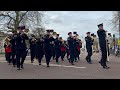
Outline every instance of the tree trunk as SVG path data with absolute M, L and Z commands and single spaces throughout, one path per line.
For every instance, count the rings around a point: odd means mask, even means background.
M 20 11 L 15 11 L 16 15 L 15 21 L 14 24 L 15 22 L 14 26 L 14 30 L 17 31 L 17 27 L 19 26 L 19 23 Z

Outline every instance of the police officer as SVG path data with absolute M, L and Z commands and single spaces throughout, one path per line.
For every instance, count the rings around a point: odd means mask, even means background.
M 44 38 L 44 50 L 46 61 L 47 67 L 49 67 L 49 63 L 51 58 L 51 51 L 50 38 L 50 30 L 47 30 L 46 29 L 47 33 Z
M 87 34 L 87 37 L 85 37 L 86 45 L 86 47 L 88 54 L 86 57 L 87 62 L 90 64 L 92 64 L 91 59 L 92 54 L 92 50 L 93 40 L 90 35 L 90 32 L 85 33 Z
M 72 32 L 70 32 L 68 33 L 69 37 L 67 39 L 69 49 L 70 53 L 70 61 L 69 61 L 73 66 L 74 64 L 74 37 L 72 36 Z
M 36 40 L 35 35 L 32 34 L 31 36 L 33 37 L 30 39 L 29 38 L 30 50 L 31 58 L 31 62 L 32 64 L 36 55 Z
M 15 39 L 17 36 L 17 32 L 15 31 L 11 32 L 13 33 L 10 41 L 11 45 L 11 47 L 12 53 L 11 51 L 12 57 L 12 61 L 14 68 L 16 64 L 16 44 Z
M 56 59 L 56 63 L 59 64 L 58 60 L 61 55 L 61 48 L 60 50 L 61 43 L 59 39 L 59 34 L 56 35 L 55 44 L 55 51 Z
M 17 66 L 17 70 L 20 70 L 20 65 L 21 67 L 22 68 L 23 68 L 23 64 L 25 59 L 27 55 L 27 49 L 26 45 L 25 40 L 28 40 L 28 36 L 25 34 L 23 30 L 25 30 L 25 26 L 21 26 L 23 27 L 18 27 L 18 29 L 19 31 L 15 40 L 16 42 L 16 56 Z M 20 60 L 21 59 L 23 60 Z
M 99 43 L 102 55 L 101 62 L 100 63 L 103 67 L 104 69 L 108 69 L 110 68 L 106 65 L 107 57 L 107 47 L 106 43 L 107 45 L 106 40 L 106 32 L 103 28 L 103 23 L 98 25 L 99 30 L 97 32 L 99 39 Z

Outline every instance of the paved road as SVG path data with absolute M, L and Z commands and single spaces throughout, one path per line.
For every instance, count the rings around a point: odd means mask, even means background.
M 74 66 L 71 66 L 67 60 L 66 58 L 65 61 L 61 61 L 60 59 L 60 63 L 61 64 L 57 65 L 54 60 L 51 60 L 51 67 L 47 68 L 45 62 L 45 61 L 43 58 L 42 65 L 38 65 L 37 59 L 32 65 L 30 62 L 30 57 L 27 57 L 25 62 L 24 69 L 19 71 L 15 70 L 17 69 L 12 66 L 13 65 L 8 65 L 4 59 L 3 55 L 1 56 L 0 57 L 0 79 L 120 79 L 120 58 L 114 56 L 110 56 L 110 62 L 108 64 L 111 68 L 108 70 L 102 68 L 98 62 L 100 59 L 100 54 L 94 54 L 92 58 L 93 62 L 93 64 L 88 64 L 85 60 L 86 53 L 82 53 L 81 55 L 81 59 L 78 63 L 77 61 Z

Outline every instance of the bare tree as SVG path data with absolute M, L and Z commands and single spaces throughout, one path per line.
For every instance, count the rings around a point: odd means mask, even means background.
M 40 36 L 45 34 L 45 28 L 41 28 L 37 27 L 39 28 L 35 28 L 35 30 L 31 31 L 35 34 L 33 35 Z
M 119 36 L 119 40 L 120 39 L 120 11 L 117 11 L 115 12 L 114 13 L 112 22 L 114 26 L 113 28 L 118 32 L 119 32 L 119 33 L 116 34 Z
M 43 15 L 44 12 L 42 11 L 0 11 L 0 20 L 1 28 L 5 29 L 6 28 L 11 30 L 11 31 L 15 30 L 16 31 L 18 26 L 21 25 L 25 25 L 29 28 L 31 28 L 32 26 L 32 28 L 37 25 L 38 25 L 38 22 L 37 22 L 39 19 L 39 25 L 41 25 L 41 23 Z
M 112 18 L 113 29 L 116 29 L 114 30 L 118 32 L 119 30 L 119 22 L 120 16 L 119 15 L 119 11 L 115 11 L 114 13 L 113 11 L 113 20 Z

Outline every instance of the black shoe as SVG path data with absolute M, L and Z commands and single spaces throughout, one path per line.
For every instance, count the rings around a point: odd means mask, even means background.
M 38 64 L 41 65 L 41 63 Z
M 88 62 L 88 58 L 85 58 L 87 62 Z
M 101 64 L 101 61 L 98 62 Z
M 105 69 L 109 69 L 111 67 L 105 66 L 102 67 Z
M 24 68 L 22 64 L 21 66 L 22 70 Z
M 50 67 L 48 64 L 47 67 Z
M 92 62 L 87 62 L 90 64 L 92 64 Z
M 15 67 L 15 65 L 12 66 Z
M 17 70 L 20 70 L 20 68 L 17 68 Z
M 59 64 L 59 62 L 56 62 L 56 64 Z
M 33 61 L 30 62 L 33 63 Z
M 71 65 L 74 65 L 72 62 Z

